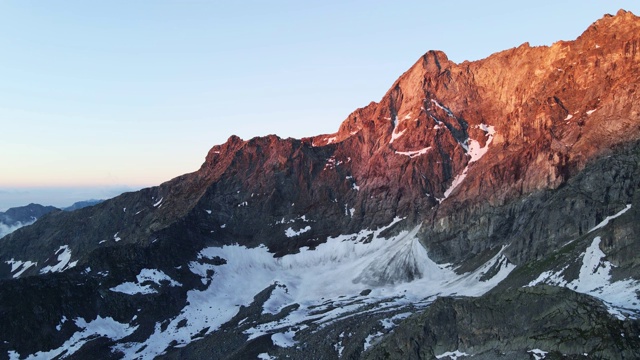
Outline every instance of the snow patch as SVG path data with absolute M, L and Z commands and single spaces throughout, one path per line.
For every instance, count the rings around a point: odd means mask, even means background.
M 345 333 L 343 332 L 341 332 L 338 337 L 339 339 L 338 343 L 334 344 L 334 348 L 337 353 L 338 353 L 338 357 L 341 358 L 345 347 L 344 347 L 342 343 L 344 339 L 345 335 Z
M 545 359 L 545 358 L 548 353 L 548 352 L 538 349 L 533 349 L 526 352 L 533 354 L 535 360 L 540 360 Z
M 37 265 L 37 262 L 27 261 L 24 262 L 22 261 L 12 259 L 4 262 L 11 266 L 11 271 L 9 271 L 13 274 L 12 276 L 13 278 L 17 278 L 21 275 L 27 270 L 31 267 Z
M 297 231 L 294 231 L 293 228 L 289 227 L 286 231 L 285 229 L 285 235 L 290 238 L 298 236 L 306 232 L 311 230 L 311 228 L 310 226 L 306 226 L 306 227 L 301 229 Z
M 393 317 L 387 319 L 383 319 L 380 321 L 382 326 L 387 330 L 391 330 L 396 327 L 399 322 L 407 318 L 413 314 L 410 312 L 405 312 L 393 316 Z
M 391 144 L 397 139 L 403 135 L 407 130 L 406 129 L 400 132 L 397 131 L 399 125 L 401 121 L 406 121 L 404 120 L 410 119 L 410 113 L 406 116 L 400 121 L 399 121 L 397 116 L 394 117 L 393 124 L 394 127 L 391 136 L 391 140 L 390 138 L 389 144 Z
M 68 319 L 67 320 L 66 316 L 63 316 L 60 322 L 56 327 L 56 330 L 59 331 L 61 330 L 62 326 Z
M 460 174 L 456 175 L 451 184 L 444 193 L 444 197 L 440 199 L 437 199 L 440 203 L 450 196 L 453 191 L 464 181 L 468 173 L 470 164 L 478 161 L 486 154 L 496 132 L 494 126 L 483 124 L 476 126 L 485 132 L 488 139 L 487 139 L 484 147 L 481 147 L 479 142 L 472 139 L 468 139 L 468 145 L 460 143 L 460 145 L 464 147 L 470 157 L 470 159 L 467 165 Z
M 573 118 L 573 115 L 572 114 L 568 114 L 566 118 L 563 120 L 568 121 Z
M 344 162 L 340 160 L 336 160 L 335 157 L 331 156 L 333 157 L 328 158 L 323 169 L 324 170 L 331 170 L 335 169 L 335 167 L 340 165 Z
M 42 351 L 25 357 L 29 360 L 44 359 L 50 359 L 58 357 L 67 357 L 75 353 L 86 343 L 93 340 L 97 337 L 105 337 L 115 341 L 119 340 L 133 333 L 139 326 L 132 327 L 127 324 L 120 323 L 109 317 L 103 318 L 99 316 L 94 320 L 88 323 L 82 318 L 77 318 L 75 321 L 76 326 L 82 330 L 75 333 L 59 348 L 44 352 Z
M 436 359 L 443 359 L 447 358 L 451 360 L 456 360 L 461 357 L 468 357 L 472 356 L 468 354 L 467 353 L 456 350 L 457 351 L 450 352 L 446 352 L 442 354 L 438 355 L 436 355 Z
M 121 240 L 122 239 L 118 236 L 119 232 L 118 232 L 114 234 L 113 238 L 115 242 L 117 242 Z
M 476 127 L 479 128 L 485 132 L 488 138 L 484 147 L 481 147 L 478 141 L 469 138 L 468 154 L 471 158 L 469 161 L 469 163 L 475 162 L 479 160 L 486 154 L 495 134 L 495 128 L 492 126 L 484 124 L 481 124 Z
M 408 156 L 411 158 L 426 154 L 431 148 L 432 147 L 427 147 L 419 150 L 409 151 L 401 152 L 403 151 L 395 151 L 396 154 Z
M 206 213 L 210 215 L 212 214 L 212 210 L 205 210 Z
M 291 330 L 288 331 L 283 333 L 276 333 L 271 336 L 272 341 L 274 345 L 279 347 L 286 348 L 293 347 L 295 344 L 295 340 L 293 339 L 296 333 L 295 331 Z
M 589 115 L 590 115 L 596 111 L 598 109 L 594 109 L 586 111 L 586 114 Z
M 158 200 L 155 204 L 154 202 L 153 207 L 157 207 L 160 206 L 163 200 L 163 197 L 161 197 L 160 200 Z
M 261 353 L 259 354 L 258 354 L 257 358 L 261 360 L 275 360 L 278 359 L 274 356 L 271 356 L 267 353 Z
M 57 250 L 54 255 L 58 255 L 58 263 L 55 265 L 43 267 L 40 271 L 41 275 L 42 274 L 50 272 L 62 272 L 71 268 L 75 267 L 78 261 L 70 262 L 71 258 L 71 251 L 68 245 L 64 245 Z
M 609 222 L 610 221 L 622 215 L 629 210 L 632 206 L 631 204 L 627 204 L 626 207 L 617 213 L 606 218 L 600 223 L 593 228 L 589 230 L 589 234 L 590 233 L 598 229 L 605 227 Z
M 169 282 L 169 286 L 175 287 L 183 285 L 175 281 L 163 272 L 155 269 L 142 269 L 140 273 L 136 277 L 138 282 L 126 282 L 109 289 L 114 292 L 118 292 L 130 295 L 143 294 L 143 295 L 157 293 L 157 291 L 149 283 L 155 284 L 161 287 L 161 282 L 165 281 Z
M 440 109 L 445 111 L 449 117 L 455 118 L 455 117 L 451 110 L 441 104 L 437 101 L 433 99 L 431 99 L 431 102 L 436 105 Z
M 406 131 L 406 129 L 398 133 L 395 128 L 394 130 L 389 143 L 391 144 L 392 143 L 397 139 L 401 137 Z
M 367 351 L 371 346 L 375 345 L 378 341 L 384 334 L 385 333 L 380 332 L 376 332 L 378 333 L 368 335 L 365 339 L 364 344 L 364 351 Z
M 444 193 L 444 198 L 437 200 L 440 202 L 444 201 L 445 199 L 449 197 L 452 192 L 461 184 L 466 177 L 468 172 L 469 167 L 467 165 L 461 174 L 456 175 L 456 176 L 449 187 Z

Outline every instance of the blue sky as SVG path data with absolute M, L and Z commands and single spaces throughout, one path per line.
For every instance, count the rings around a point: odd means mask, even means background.
M 534 45 L 549 45 L 555 41 L 574 39 L 596 19 L 623 8 L 640 15 L 640 4 L 636 1 L 538 1 L 534 2 L 418 1 L 241 1 L 31 1 L 0 1 L 0 210 L 28 198 L 14 199 L 19 194 L 31 194 L 33 201 L 61 206 L 69 205 L 71 201 L 45 196 L 42 189 L 95 189 L 95 198 L 109 189 L 132 189 L 157 184 L 199 168 L 209 148 L 236 134 L 244 139 L 274 133 L 283 137 L 300 137 L 334 132 L 351 111 L 372 101 L 378 101 L 396 78 L 429 49 L 444 50 L 453 61 L 476 60 L 527 41 Z

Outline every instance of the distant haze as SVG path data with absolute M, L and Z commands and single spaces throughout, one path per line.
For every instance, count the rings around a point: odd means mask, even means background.
M 0 188 L 0 211 L 5 211 L 9 208 L 27 205 L 30 203 L 35 203 L 47 206 L 50 205 L 60 208 L 68 207 L 76 202 L 93 199 L 108 199 L 129 191 L 134 191 L 140 189 L 126 186 L 114 186 L 112 187 L 50 187 L 46 188 L 42 187 L 38 188 Z

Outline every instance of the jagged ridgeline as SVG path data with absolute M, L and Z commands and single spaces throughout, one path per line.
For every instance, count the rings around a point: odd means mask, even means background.
M 525 44 L 474 62 L 452 63 L 442 52 L 429 51 L 394 83 L 382 99 L 350 114 L 336 133 L 297 140 L 268 136 L 245 141 L 235 136 L 210 150 L 200 170 L 158 185 L 71 212 L 52 212 L 0 239 L 0 358 L 253 359 L 442 359 L 471 357 L 475 359 L 640 358 L 640 191 L 640 19 L 627 11 L 595 21 L 578 39 L 535 48 Z

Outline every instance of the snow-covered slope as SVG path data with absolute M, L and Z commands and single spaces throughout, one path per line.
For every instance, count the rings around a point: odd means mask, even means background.
M 71 355 L 87 341 L 87 336 L 106 337 L 119 343 L 112 349 L 123 353 L 126 359 L 152 359 L 170 346 L 180 347 L 191 343 L 195 337 L 215 332 L 237 315 L 241 307 L 249 307 L 254 301 L 254 297 L 265 289 L 271 289 L 269 296 L 262 305 L 261 314 L 280 315 L 271 322 L 268 316 L 243 331 L 248 341 L 267 334 L 275 344 L 284 347 L 296 346 L 295 332 L 310 326 L 323 327 L 355 314 L 398 311 L 406 307 L 425 307 L 438 296 L 480 296 L 505 278 L 515 268 L 500 252 L 475 271 L 459 275 L 446 264 L 437 264 L 430 259 L 426 250 L 416 237 L 419 226 L 388 238 L 381 236 L 382 232 L 403 221 L 398 218 L 386 227 L 333 238 L 313 249 L 304 248 L 298 253 L 276 258 L 263 246 L 253 248 L 237 245 L 204 248 L 199 254 L 200 261 L 188 263 L 190 271 L 200 276 L 202 283 L 207 285 L 204 290 L 188 290 L 187 304 L 178 315 L 162 326 L 158 324 L 152 334 L 144 341 L 119 341 L 137 329 L 136 316 L 127 325 L 108 318 L 87 322 L 82 319 L 73 319 L 79 330 L 59 348 L 31 356 L 35 357 L 62 354 Z M 143 296 L 155 293 L 154 286 L 182 286 L 161 271 L 146 269 L 137 276 L 137 283 L 128 282 L 112 287 L 110 291 Z M 498 267 L 492 277 L 484 278 L 489 269 Z M 219 265 L 211 265 L 211 259 L 218 259 Z M 101 331 L 94 330 L 99 323 Z

